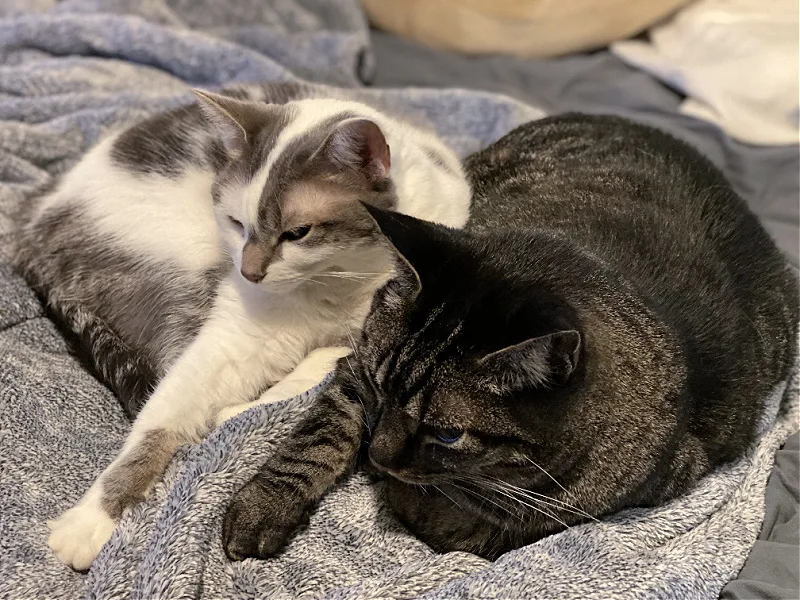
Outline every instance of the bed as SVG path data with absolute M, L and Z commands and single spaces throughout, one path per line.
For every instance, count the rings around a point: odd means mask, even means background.
M 38 189 L 69 167 L 87 147 L 110 129 L 191 100 L 190 88 L 301 80 L 346 87 L 349 94 L 407 114 L 433 126 L 462 156 L 483 147 L 524 121 L 569 110 L 616 113 L 659 126 L 695 144 L 722 168 L 796 266 L 798 262 L 798 146 L 753 147 L 734 142 L 712 125 L 678 114 L 679 95 L 604 51 L 543 61 L 493 57 L 474 59 L 427 49 L 369 28 L 356 0 L 234 0 L 224 3 L 207 0 L 67 0 L 9 0 L 0 6 L 0 401 L 0 599 L 202 597 L 455 598 L 564 597 L 605 598 L 798 598 L 798 377 L 766 399 L 760 438 L 746 458 L 713 474 L 687 496 L 658 509 L 626 512 L 600 523 L 576 527 L 490 563 L 468 554 L 436 555 L 404 531 L 381 502 L 381 489 L 360 475 L 331 495 L 285 554 L 278 560 L 227 562 L 219 541 L 220 520 L 231 495 L 254 471 L 313 399 L 314 390 L 244 414 L 214 431 L 202 445 L 182 448 L 146 502 L 130 510 L 88 573 L 76 573 L 58 562 L 46 546 L 47 522 L 76 501 L 121 444 L 129 424 L 114 397 L 79 364 L 29 288 L 13 272 L 4 253 L 13 231 L 13 213 Z

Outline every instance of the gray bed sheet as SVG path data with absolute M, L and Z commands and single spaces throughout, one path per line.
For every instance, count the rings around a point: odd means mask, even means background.
M 800 149 L 796 146 L 768 147 L 747 145 L 731 139 L 714 125 L 681 114 L 677 111 L 683 97 L 647 74 L 629 67 L 605 51 L 547 60 L 525 60 L 501 56 L 474 58 L 426 48 L 389 34 L 373 30 L 372 39 L 376 67 L 370 83 L 378 87 L 463 87 L 503 93 L 542 108 L 550 114 L 569 111 L 619 114 L 660 128 L 695 145 L 720 167 L 795 266 L 800 266 Z M 724 588 L 721 599 L 800 599 L 800 516 L 797 511 L 800 500 L 800 434 L 795 433 L 778 453 L 766 494 L 766 513 L 761 533 L 738 577 Z

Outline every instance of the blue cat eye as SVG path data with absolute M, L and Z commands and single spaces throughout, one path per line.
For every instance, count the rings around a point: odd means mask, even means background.
M 439 441 L 446 444 L 450 444 L 454 443 L 460 439 L 464 432 L 456 429 L 443 429 L 436 429 L 435 434 L 435 438 Z

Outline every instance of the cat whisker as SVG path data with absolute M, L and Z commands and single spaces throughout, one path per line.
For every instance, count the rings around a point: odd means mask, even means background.
M 450 484 L 459 489 L 470 494 L 479 499 L 483 503 L 484 501 L 488 502 L 514 517 L 523 520 L 521 516 L 518 513 L 511 510 L 507 507 L 481 493 L 466 486 L 459 485 L 456 481 L 451 481 Z
M 367 411 L 362 399 L 361 400 L 360 395 L 356 394 L 356 398 L 357 398 L 362 407 L 363 413 L 363 418 L 362 420 L 367 431 L 370 437 L 372 436 L 371 428 L 368 420 Z M 354 377 L 357 378 L 356 374 L 350 362 L 349 357 L 345 356 L 345 359 Z
M 487 487 L 500 494 L 512 501 L 529 508 L 546 516 L 556 521 L 565 527 L 569 528 L 569 525 L 546 509 L 541 507 L 536 499 L 531 499 L 532 502 L 536 502 L 538 504 L 533 504 L 522 499 L 512 494 L 505 490 L 500 486 L 490 484 Z
M 321 273 L 321 275 L 342 276 L 374 276 L 383 275 L 384 273 L 377 272 L 355 271 L 328 271 Z
M 313 277 L 309 277 L 311 278 L 304 278 L 304 281 L 311 282 L 309 283 L 314 283 L 328 287 L 328 284 L 324 282 L 315 280 Z
M 524 458 L 541 471 L 548 477 L 563 491 L 570 496 L 577 502 L 577 498 L 571 493 L 560 483 L 548 472 L 540 465 L 527 456 L 522 456 Z
M 346 272 L 323 272 L 315 275 L 315 277 L 330 277 L 340 279 L 351 280 L 355 281 L 370 280 L 381 273 L 368 273 Z
M 595 517 L 573 506 L 548 496 L 520 488 L 498 478 L 482 476 L 469 476 L 474 483 L 484 486 L 513 500 L 545 514 L 568 527 L 563 521 L 542 507 L 547 506 L 554 510 L 562 510 L 592 520 L 599 522 Z M 528 502 L 534 502 L 537 506 L 531 506 Z
M 527 497 L 531 497 L 527 494 L 534 495 L 537 500 L 554 508 L 575 514 L 598 523 L 601 522 L 597 518 L 576 506 L 564 502 L 546 495 L 524 490 L 518 493 L 524 494 Z
M 327 286 L 328 284 L 324 282 L 317 281 L 311 277 L 295 276 L 297 277 L 291 277 L 271 282 L 272 283 L 283 284 L 287 283 L 302 282 L 316 283 L 317 284 Z
M 524 490 L 498 486 L 498 491 L 502 488 L 504 492 L 512 495 L 519 501 L 524 503 L 526 501 L 534 502 L 539 507 L 547 506 L 554 510 L 560 510 L 586 518 L 596 520 L 585 512 L 573 509 L 572 507 L 562 506 L 537 497 L 525 494 Z M 551 515 L 554 519 L 559 520 L 555 516 Z M 550 515 L 550 510 L 546 512 Z
M 351 347 L 353 351 L 354 356 L 358 357 L 355 340 L 351 329 L 341 318 L 334 314 L 335 317 L 343 328 L 348 338 Z
M 442 490 L 439 486 L 435 485 L 433 485 L 434 488 L 446 497 L 458 507 L 458 508 L 463 510 L 463 509 L 459 503 L 455 501 L 452 497 Z
M 589 519 L 599 523 L 599 520 L 585 511 L 576 506 L 550 496 L 519 487 L 501 479 L 491 476 L 491 480 L 511 493 L 519 495 L 531 500 L 535 500 L 559 510 L 563 510 Z

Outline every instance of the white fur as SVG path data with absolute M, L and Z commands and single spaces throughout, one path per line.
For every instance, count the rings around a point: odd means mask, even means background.
M 48 544 L 62 562 L 78 570 L 87 570 L 117 525 L 100 506 L 102 490 L 95 484 L 84 496 L 79 503 L 56 519 L 47 522 L 51 532 Z
M 262 284 L 252 284 L 239 275 L 244 236 L 228 218 L 228 213 L 215 214 L 211 198 L 212 174 L 193 169 L 176 181 L 157 175 L 132 174 L 113 164 L 108 155 L 114 136 L 96 146 L 40 206 L 40 216 L 66 205 L 80 205 L 99 232 L 145 260 L 170 261 L 194 272 L 218 265 L 228 251 L 237 266 L 220 287 L 212 312 L 194 341 L 175 362 L 141 411 L 121 452 L 77 504 L 52 523 L 49 543 L 61 561 L 80 569 L 88 567 L 112 532 L 114 523 L 102 507 L 104 476 L 114 470 L 151 430 L 165 429 L 187 443 L 201 440 L 216 419 L 217 424 L 257 404 L 275 401 L 311 388 L 329 371 L 358 331 L 369 308 L 374 290 L 387 280 L 390 264 L 388 254 L 379 248 L 332 251 L 321 247 L 302 251 L 291 247 Z M 468 219 L 470 192 L 457 157 L 434 136 L 395 121 L 362 104 L 335 100 L 304 100 L 293 103 L 296 116 L 279 137 L 270 158 L 255 177 L 226 202 L 225 211 L 236 205 L 235 217 L 247 225 L 256 217 L 258 198 L 278 155 L 294 138 L 329 117 L 347 110 L 377 122 L 391 148 L 391 173 L 399 195 L 399 212 L 461 228 Z M 316 275 L 333 265 L 353 271 L 351 279 L 334 276 L 304 285 L 298 275 Z M 449 170 L 434 165 L 424 148 L 432 148 L 447 163 Z M 271 385 L 275 387 L 258 397 L 259 393 Z
M 399 199 L 398 212 L 457 228 L 464 227 L 469 216 L 470 192 L 459 159 L 437 136 L 393 119 L 366 105 L 356 102 L 332 99 L 310 99 L 288 103 L 296 112 L 295 118 L 281 133 L 269 158 L 246 188 L 243 214 L 251 223 L 256 217 L 259 197 L 273 166 L 282 152 L 295 139 L 327 119 L 346 111 L 374 121 L 381 129 L 391 150 L 391 175 L 397 189 Z M 445 162 L 449 171 L 435 166 L 425 152 L 426 147 L 433 149 Z
M 314 350 L 288 375 L 261 395 L 256 401 L 233 405 L 220 409 L 215 420 L 217 426 L 247 411 L 256 406 L 274 403 L 293 398 L 311 389 L 320 383 L 334 368 L 338 359 L 350 354 L 352 350 L 348 347 L 325 347 Z
M 196 168 L 188 171 L 179 179 L 173 180 L 154 175 L 135 175 L 112 163 L 109 152 L 116 136 L 112 136 L 94 147 L 73 170 L 66 175 L 54 193 L 47 197 L 39 208 L 40 216 L 60 207 L 77 206 L 87 212 L 87 221 L 92 223 L 101 235 L 117 240 L 124 248 L 136 254 L 166 262 L 174 262 L 192 271 L 200 271 L 214 266 L 224 259 L 224 252 L 210 197 L 213 174 Z

